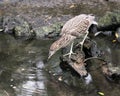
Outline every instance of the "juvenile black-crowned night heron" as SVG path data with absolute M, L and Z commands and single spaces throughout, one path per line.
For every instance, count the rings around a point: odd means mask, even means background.
M 65 23 L 62 29 L 60 34 L 61 36 L 61 38 L 53 43 L 50 48 L 49 52 L 49 56 L 48 59 L 58 50 L 61 48 L 65 47 L 72 42 L 70 52 L 68 54 L 64 54 L 66 55 L 64 56 L 69 55 L 69 59 L 71 56 L 72 53 L 73 55 L 72 47 L 73 49 L 73 43 L 74 39 L 83 37 L 84 36 L 83 40 L 81 42 L 80 40 L 81 48 L 82 51 L 82 47 L 85 40 L 89 32 L 88 31 L 89 27 L 93 24 L 96 24 L 97 26 L 97 22 L 95 22 L 95 16 L 94 16 L 90 14 L 89 15 L 85 14 L 81 14 L 81 15 L 76 16 Z

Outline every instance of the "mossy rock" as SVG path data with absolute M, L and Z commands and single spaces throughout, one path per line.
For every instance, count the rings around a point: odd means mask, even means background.
M 24 18 L 16 17 L 15 19 L 15 23 L 16 23 L 13 31 L 14 31 L 15 38 L 16 37 L 28 39 L 33 38 L 35 35 L 34 31 L 33 31 L 31 26 Z
M 119 24 L 120 22 L 120 11 L 116 11 L 112 12 L 106 12 L 106 14 L 98 20 L 99 26 L 106 26 L 115 24 Z
M 31 26 L 27 21 L 26 19 L 21 16 L 17 15 L 19 16 L 5 16 L 1 18 L 3 19 L 0 19 L 0 23 L 1 27 L 0 25 L 0 31 L 5 32 L 3 33 L 8 33 L 13 34 L 16 38 L 20 37 L 19 38 L 29 39 L 34 37 L 35 36 L 34 31 L 33 31 Z
M 27 39 L 35 37 L 33 36 L 35 35 L 33 30 L 31 29 L 29 24 L 25 21 L 19 25 L 16 25 L 14 28 L 14 33 L 15 37 L 19 37 L 20 38 L 25 37 Z
M 57 36 L 60 32 L 63 25 L 63 23 L 59 22 L 46 26 L 44 26 L 37 28 L 34 29 L 36 36 L 37 39 L 44 38 L 44 37 L 49 38 L 53 38 Z

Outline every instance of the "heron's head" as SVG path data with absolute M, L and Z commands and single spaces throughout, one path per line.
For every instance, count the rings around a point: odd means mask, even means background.
M 49 59 L 55 54 L 58 49 L 59 51 L 59 47 L 58 43 L 60 43 L 56 41 L 50 46 L 48 59 Z
M 90 24 L 98 25 L 98 24 L 95 20 L 95 16 L 93 14 L 89 14 L 87 17 L 88 21 L 92 23 Z

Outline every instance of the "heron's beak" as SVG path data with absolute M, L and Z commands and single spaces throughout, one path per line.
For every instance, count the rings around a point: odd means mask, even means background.
M 94 36 L 97 36 L 101 33 L 103 32 L 100 31 L 96 33 L 95 32 Z
M 50 51 L 49 54 L 47 61 L 48 60 L 52 57 L 52 56 L 54 53 L 54 51 Z
M 50 55 L 49 54 L 47 61 L 48 60 L 52 57 Z
M 95 21 L 93 21 L 92 24 L 97 25 L 99 24 Z

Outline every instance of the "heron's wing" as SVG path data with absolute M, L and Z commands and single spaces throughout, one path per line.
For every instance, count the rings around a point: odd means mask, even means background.
M 70 34 L 70 35 L 78 37 L 81 36 L 82 34 L 87 33 L 88 28 L 89 29 L 89 27 L 91 25 L 90 22 L 87 20 L 86 19 L 82 19 L 82 20 L 78 21 L 77 22 L 75 21 L 73 25 L 71 25 L 71 27 L 68 28 L 68 27 L 65 29 L 62 30 L 62 36 L 63 34 Z M 76 22 L 76 23 L 75 23 Z
M 77 27 L 81 22 L 86 17 L 82 15 L 75 16 L 75 17 L 66 22 L 63 27 L 61 32 L 60 35 L 63 35 L 70 32 L 70 31 L 71 30 Z M 86 15 L 87 16 L 87 15 Z M 71 32 L 72 32 L 72 31 Z
M 73 41 L 76 37 L 74 36 L 72 36 L 68 34 L 69 35 L 65 35 L 60 38 L 51 45 L 50 50 L 54 51 L 52 50 L 58 50 L 65 47 Z

